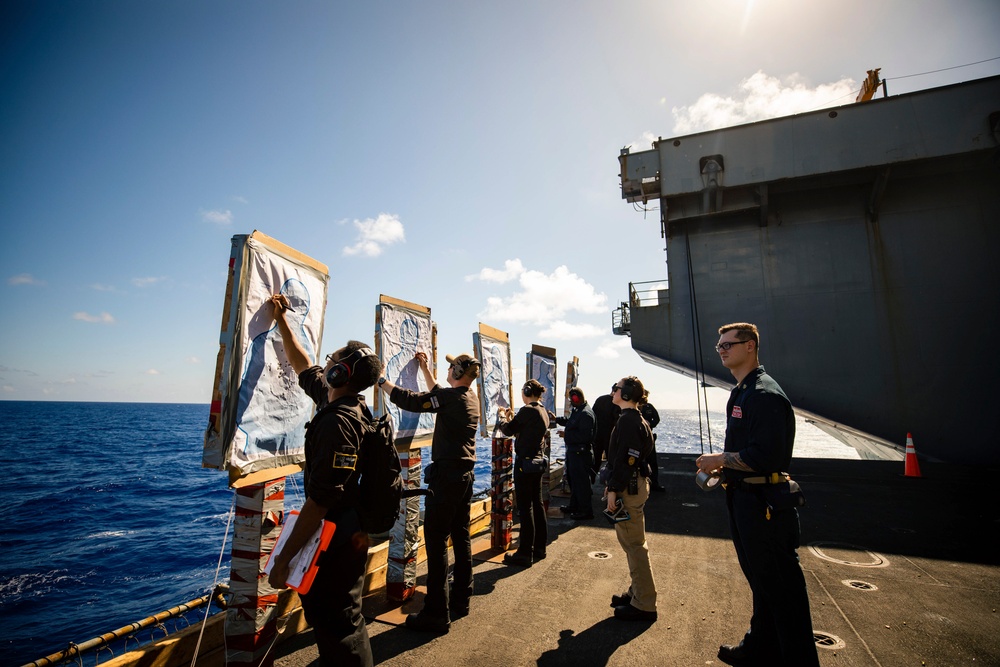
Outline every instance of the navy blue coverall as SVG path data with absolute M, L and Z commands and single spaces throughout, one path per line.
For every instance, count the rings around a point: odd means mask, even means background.
M 791 461 L 795 434 L 795 419 L 790 402 L 776 381 L 760 366 L 745 377 L 732 391 L 727 406 L 726 452 L 738 452 L 741 459 L 755 471 L 747 472 L 728 468 L 723 469 L 732 538 L 742 570 L 751 588 L 753 599 L 753 613 L 749 629 L 743 640 L 743 646 L 763 664 L 783 665 L 789 667 L 819 667 L 812 627 L 806 585 L 797 554 L 801 537 L 797 509 L 769 509 L 763 495 L 763 485 L 745 483 L 740 480 L 788 470 Z

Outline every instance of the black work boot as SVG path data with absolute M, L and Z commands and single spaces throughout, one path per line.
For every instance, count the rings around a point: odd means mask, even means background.
M 757 655 L 753 652 L 742 642 L 736 645 L 721 645 L 718 652 L 718 658 L 723 662 L 734 667 L 754 667 L 761 666 L 765 663 L 758 659 Z
M 445 634 L 449 632 L 450 625 L 449 618 L 433 616 L 423 611 L 416 613 L 412 613 L 407 616 L 405 624 L 407 628 L 418 631 L 431 632 L 441 634 Z

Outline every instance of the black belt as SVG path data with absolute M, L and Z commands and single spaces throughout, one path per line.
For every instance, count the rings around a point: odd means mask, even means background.
M 778 484 L 786 482 L 790 477 L 785 473 L 772 473 L 765 476 L 757 476 L 744 478 L 739 480 L 730 481 L 722 483 L 725 489 L 733 488 L 745 491 L 758 491 L 767 485 Z

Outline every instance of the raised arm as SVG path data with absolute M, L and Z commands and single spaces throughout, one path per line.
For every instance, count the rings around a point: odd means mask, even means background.
M 273 294 L 270 300 L 275 318 L 284 347 L 286 356 L 296 374 L 300 374 L 311 366 L 312 362 L 299 340 L 291 331 L 286 319 L 286 313 L 290 306 L 288 299 L 283 294 Z
M 423 352 L 416 352 L 415 356 L 425 379 L 426 385 L 428 389 L 432 388 L 437 384 L 429 368 L 427 355 Z

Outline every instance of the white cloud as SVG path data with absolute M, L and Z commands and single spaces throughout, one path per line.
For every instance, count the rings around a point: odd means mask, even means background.
M 15 390 L 13 386 L 9 385 L 5 385 L 2 387 L 2 391 L 6 393 L 13 393 Z
M 90 285 L 91 288 L 97 291 L 110 292 L 118 292 L 119 290 L 115 287 L 111 285 L 107 285 L 98 283 L 95 283 Z
M 539 332 L 539 336 L 545 338 L 563 340 L 573 340 L 585 338 L 594 338 L 607 334 L 610 327 L 600 327 L 590 324 L 574 324 L 561 320 L 550 322 L 547 327 Z
M 115 322 L 114 317 L 107 312 L 103 312 L 98 315 L 93 315 L 80 311 L 73 314 L 73 319 L 86 322 L 95 323 L 111 324 Z
M 242 204 L 248 204 L 249 202 L 245 197 L 239 196 L 234 196 L 233 199 L 235 201 Z
M 594 287 L 562 265 L 550 274 L 532 270 L 522 270 L 518 276 L 519 291 L 504 297 L 494 296 L 487 298 L 487 308 L 479 315 L 488 321 L 500 321 L 546 325 L 561 318 L 568 312 L 579 312 L 587 314 L 603 313 L 606 309 L 607 296 L 595 292 Z M 508 261 L 505 271 L 484 270 L 477 279 L 483 280 L 496 280 L 496 276 L 503 276 L 521 264 L 515 259 L 516 265 Z
M 7 283 L 10 285 L 32 285 L 39 286 L 46 285 L 44 281 L 37 279 L 30 273 L 20 273 L 22 274 L 15 275 L 8 278 Z
M 152 368 L 145 371 L 145 374 L 150 375 L 156 376 L 162 374 L 157 370 Z
M 703 95 L 692 105 L 672 108 L 675 124 L 672 132 L 679 134 L 687 134 L 789 115 L 852 102 L 860 86 L 852 79 L 848 78 L 832 83 L 811 87 L 797 74 L 790 75 L 784 81 L 759 71 L 741 82 L 736 93 L 729 96 L 707 93 Z
M 621 350 L 630 348 L 630 339 L 627 337 L 615 338 L 617 339 L 608 340 L 600 344 L 594 352 L 598 357 L 606 359 L 616 359 L 621 357 Z
M 475 280 L 479 280 L 503 284 L 519 277 L 527 271 L 519 259 L 505 260 L 504 270 L 499 270 L 488 268 L 483 268 L 478 275 L 468 275 L 464 278 L 467 282 Z
M 397 215 L 392 214 L 380 213 L 376 219 L 354 220 L 353 224 L 358 231 L 357 242 L 352 246 L 345 246 L 341 252 L 346 256 L 360 255 L 368 257 L 375 257 L 381 254 L 385 246 L 400 242 L 405 242 L 405 233 L 403 225 Z
M 45 395 L 53 395 L 58 394 L 58 390 L 51 388 L 43 388 L 41 392 Z
M 222 226 L 227 226 L 231 224 L 234 217 L 232 211 L 228 209 L 224 211 L 220 210 L 201 210 L 200 213 L 203 221 L 213 223 Z
M 200 358 L 196 356 L 191 356 L 186 358 L 186 362 L 192 364 L 200 364 L 201 362 Z
M 167 280 L 167 278 L 163 276 L 159 277 L 147 277 L 133 278 L 131 282 L 137 287 L 142 288 L 152 285 L 159 282 Z

